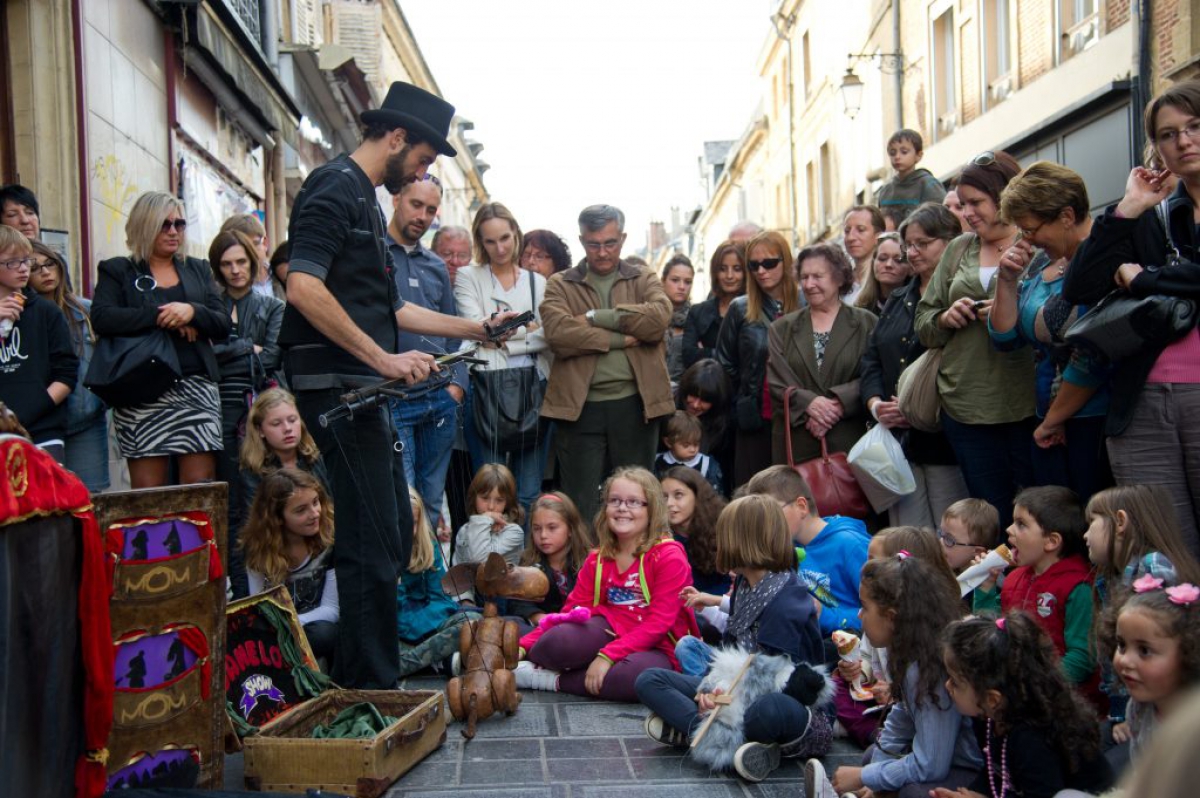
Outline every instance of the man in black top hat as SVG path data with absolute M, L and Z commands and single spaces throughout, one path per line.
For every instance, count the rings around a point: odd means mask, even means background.
M 412 540 L 412 517 L 407 487 L 386 404 L 321 427 L 317 417 L 337 406 L 345 391 L 386 378 L 417 384 L 437 368 L 431 355 L 415 351 L 399 353 L 398 330 L 469 340 L 486 340 L 484 325 L 403 302 L 396 290 L 386 238 L 386 224 L 374 192 L 379 184 L 397 193 L 405 182 L 421 178 L 439 154 L 456 155 L 446 138 L 455 109 L 440 98 L 410 84 L 393 83 L 381 108 L 362 113 L 363 142 L 352 154 L 339 156 L 311 172 L 296 198 L 289 226 L 291 257 L 286 286 L 288 299 L 279 340 L 285 349 L 286 372 L 303 420 L 320 447 L 330 479 L 336 526 L 336 570 L 340 615 L 333 679 L 344 687 L 382 690 L 396 686 L 399 669 L 395 586 L 400 573 L 408 564 Z

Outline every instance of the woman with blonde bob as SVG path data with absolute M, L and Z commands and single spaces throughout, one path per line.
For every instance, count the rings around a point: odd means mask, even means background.
M 133 488 L 157 487 L 167 484 L 170 457 L 178 457 L 179 481 L 185 485 L 214 479 L 217 453 L 223 449 L 220 399 L 217 384 L 220 375 L 212 343 L 226 341 L 232 326 L 207 263 L 185 255 L 186 216 L 182 202 L 167 192 L 148 192 L 136 199 L 125 228 L 130 255 L 101 261 L 92 304 L 92 327 L 99 337 L 148 335 L 165 330 L 174 347 L 181 369 L 181 379 L 159 396 L 135 405 L 113 409 L 113 420 L 121 454 L 127 458 Z
M 255 500 L 248 521 L 242 531 L 240 543 L 244 556 L 251 596 L 280 585 L 286 585 L 313 652 L 319 657 L 332 657 L 337 639 L 337 624 L 340 616 L 335 571 L 333 567 L 334 509 L 325 487 L 312 475 L 294 468 L 284 468 L 267 475 Z
M 767 331 L 770 324 L 784 315 L 797 311 L 802 306 L 788 241 L 778 232 L 768 231 L 757 235 L 748 242 L 746 264 L 750 277 L 746 282 L 746 294 L 732 301 L 722 323 L 716 346 L 716 357 L 734 384 L 733 416 L 738 430 L 735 443 L 733 485 L 744 484 L 756 473 L 772 465 L 772 405 L 766 395 Z
M 732 750 L 713 752 L 692 749 L 701 760 L 714 767 L 731 765 L 746 781 L 759 782 L 778 766 L 781 757 L 813 757 L 827 754 L 833 737 L 828 714 L 810 709 L 824 691 L 825 681 L 809 667 L 823 662 L 823 647 L 814 601 L 796 574 L 796 554 L 784 514 L 776 500 L 760 494 L 736 499 L 725 508 L 717 522 L 717 566 L 737 575 L 728 598 L 684 589 L 688 604 L 723 608 L 729 614 L 721 643 L 726 652 L 714 666 L 715 676 L 734 648 L 748 653 L 787 658 L 795 667 L 781 692 L 768 691 L 749 700 L 742 725 L 745 742 Z M 709 689 L 702 673 L 682 674 L 661 668 L 642 673 L 636 684 L 638 698 L 652 710 L 645 724 L 647 735 L 658 743 L 687 748 L 705 713 L 713 710 L 718 690 Z M 684 638 L 677 648 L 681 660 L 702 662 L 715 654 L 706 644 L 694 638 Z
M 656 667 L 678 668 L 673 649 L 679 637 L 699 634 L 692 611 L 685 606 L 680 593 L 693 582 L 684 546 L 671 539 L 665 503 L 658 480 L 644 468 L 619 468 L 605 483 L 595 525 L 600 550 L 591 553 L 578 573 L 576 584 L 564 604 L 564 613 L 586 608 L 588 620 L 540 627 L 522 638 L 520 646 L 530 653 L 514 674 L 519 688 L 558 691 L 624 702 L 636 701 L 634 682 L 642 671 Z

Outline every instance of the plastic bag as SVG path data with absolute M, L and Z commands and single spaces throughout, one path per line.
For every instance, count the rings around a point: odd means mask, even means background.
M 882 512 L 916 490 L 915 477 L 899 443 L 889 430 L 881 424 L 876 424 L 861 438 L 857 441 L 848 454 L 847 460 L 865 495 L 876 512 Z

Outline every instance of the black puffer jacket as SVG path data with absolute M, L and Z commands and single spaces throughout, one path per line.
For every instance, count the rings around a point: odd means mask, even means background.
M 1167 239 L 1154 207 L 1135 219 L 1114 216 L 1116 206 L 1111 206 L 1095 221 L 1090 235 L 1078 248 L 1066 273 L 1062 293 L 1066 300 L 1074 304 L 1094 304 L 1115 289 L 1114 275 L 1123 263 L 1136 263 L 1145 269 L 1131 282 L 1130 291 L 1136 297 L 1164 294 L 1200 300 L 1200 236 L 1193 223 L 1194 205 L 1182 180 L 1169 199 L 1169 216 L 1173 238 L 1184 260 L 1176 266 L 1167 266 Z M 1129 425 L 1148 376 L 1164 347 L 1151 347 L 1117 364 L 1112 380 L 1112 392 L 1105 432 L 1108 436 L 1121 435 Z
M 782 304 L 766 296 L 763 307 L 768 320 L 748 322 L 746 318 L 747 296 L 735 298 L 730 305 L 721 326 L 716 345 L 716 358 L 734 383 L 733 416 L 738 429 L 745 432 L 756 431 L 771 423 L 762 417 L 762 398 L 767 362 L 767 337 L 769 323 L 782 316 Z

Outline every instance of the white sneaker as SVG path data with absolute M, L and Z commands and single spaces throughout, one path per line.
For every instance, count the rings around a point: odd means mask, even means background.
M 822 764 L 819 760 L 814 758 L 807 761 L 804 768 L 805 777 L 804 778 L 805 798 L 838 798 Z
M 524 660 L 519 662 L 513 672 L 516 685 L 519 689 L 526 689 L 551 692 L 558 692 L 558 686 L 559 672 L 538 667 L 528 660 Z
M 451 658 L 450 671 L 452 677 L 456 677 L 462 675 L 461 652 L 454 652 Z
M 780 747 L 776 744 L 766 744 L 754 742 L 742 744 L 736 751 L 733 764 L 736 771 L 744 780 L 751 782 L 760 782 L 767 778 L 779 766 L 780 758 Z

